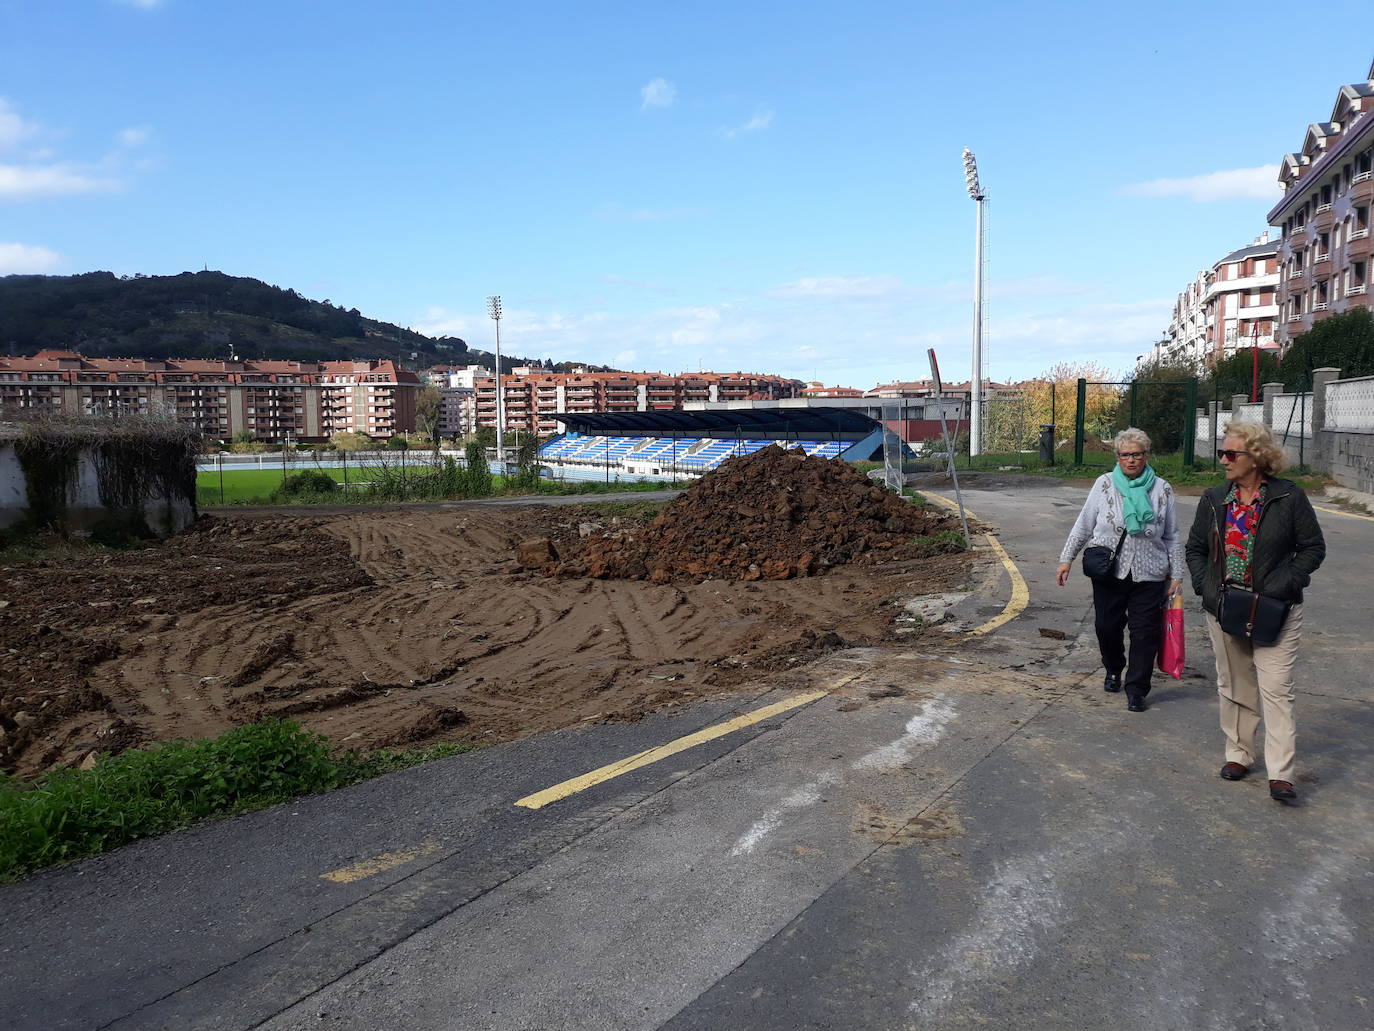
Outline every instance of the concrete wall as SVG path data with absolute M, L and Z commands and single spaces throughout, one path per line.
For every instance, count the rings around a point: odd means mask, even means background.
M 92 529 L 110 517 L 111 513 L 101 504 L 94 460 L 84 453 L 79 460 L 75 482 L 69 494 L 66 529 L 77 534 L 89 533 Z M 29 514 L 26 481 L 12 441 L 0 440 L 0 530 L 21 521 Z M 152 497 L 143 502 L 141 514 L 147 529 L 157 536 L 164 537 L 180 531 L 196 519 L 197 513 L 193 504 L 182 498 Z

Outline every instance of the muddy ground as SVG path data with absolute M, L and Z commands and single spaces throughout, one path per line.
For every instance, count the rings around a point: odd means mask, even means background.
M 634 719 L 659 707 L 756 685 L 772 671 L 797 668 L 837 647 L 887 640 L 902 600 L 966 583 L 968 559 L 964 554 L 911 558 L 889 549 L 803 579 L 669 582 L 554 576 L 522 567 L 516 555 L 522 541 L 554 540 L 564 557 L 592 543 L 639 529 L 592 507 L 501 508 L 474 506 L 438 512 L 351 513 L 327 518 L 203 519 L 188 532 L 160 545 L 128 552 L 72 554 L 0 568 L 0 766 L 22 776 L 153 741 L 209 736 L 266 716 L 289 717 L 347 747 L 409 746 L 443 741 L 492 742 L 594 720 Z

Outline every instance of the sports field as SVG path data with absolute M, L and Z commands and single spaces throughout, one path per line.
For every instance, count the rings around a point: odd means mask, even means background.
M 282 485 L 283 473 L 281 469 L 235 469 L 223 471 L 221 492 L 221 474 L 218 470 L 200 471 L 197 476 L 197 505 L 202 506 L 243 503 L 258 499 L 265 502 L 270 494 Z M 311 465 L 310 469 L 318 469 L 341 483 L 345 482 L 343 469 L 318 467 Z M 367 478 L 366 469 L 350 468 L 348 472 L 348 482 L 360 482 Z M 289 473 L 301 472 L 301 467 L 291 467 Z

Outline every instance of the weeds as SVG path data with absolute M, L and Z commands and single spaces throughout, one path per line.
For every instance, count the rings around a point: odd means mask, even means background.
M 206 818 L 250 811 L 467 750 L 471 746 L 443 745 L 411 752 L 384 750 L 364 755 L 331 755 L 327 738 L 304 730 L 295 722 L 270 719 L 236 728 L 210 740 L 170 742 L 99 759 L 91 769 L 56 769 L 30 785 L 0 777 L 0 881 L 25 872 L 110 850 L 137 839 L 163 833 Z
M 959 553 L 967 550 L 968 545 L 961 532 L 950 530 L 941 530 L 932 535 L 920 535 L 913 537 L 910 543 L 911 548 L 919 557 L 928 557 L 941 554 Z

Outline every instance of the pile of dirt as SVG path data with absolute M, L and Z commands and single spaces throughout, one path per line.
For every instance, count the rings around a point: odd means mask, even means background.
M 610 579 L 701 582 L 710 579 L 783 580 L 820 574 L 835 566 L 870 560 L 874 555 L 899 558 L 913 538 L 955 528 L 955 522 L 946 515 L 913 506 L 867 478 L 847 462 L 807 456 L 800 451 L 771 447 L 723 463 L 674 500 L 641 532 L 591 539 L 582 553 L 543 567 L 550 574 Z

